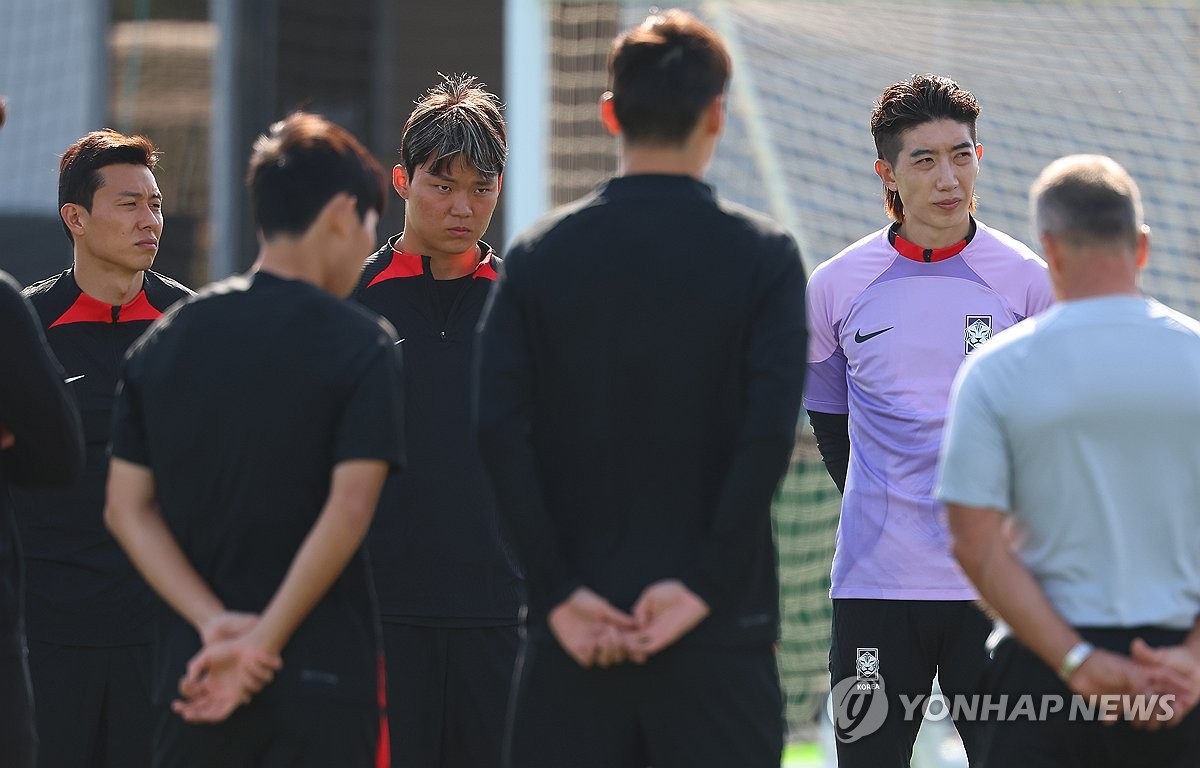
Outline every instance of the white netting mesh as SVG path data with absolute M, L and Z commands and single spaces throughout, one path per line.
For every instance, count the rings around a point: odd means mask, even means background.
M 1200 229 L 1195 216 L 1200 203 L 1200 101 L 1194 85 L 1200 73 L 1200 6 L 1194 3 L 1121 3 L 957 2 L 921 3 L 847 2 L 773 2 L 742 0 L 722 6 L 707 6 L 736 40 L 743 58 L 735 63 L 736 73 L 748 72 L 760 109 L 749 118 L 765 123 L 772 158 L 786 179 L 788 214 L 814 263 L 884 223 L 868 121 L 872 102 L 888 84 L 916 71 L 947 74 L 975 93 L 983 108 L 978 132 L 985 149 L 978 189 L 980 220 L 1030 242 L 1026 197 L 1029 184 L 1046 164 L 1060 155 L 1081 152 L 1109 154 L 1128 168 L 1141 185 L 1147 219 L 1155 234 L 1151 262 L 1143 278 L 1146 291 L 1193 316 L 1200 311 Z M 711 176 L 726 195 L 769 210 L 761 183 L 765 172 L 749 173 L 740 154 L 750 145 L 742 123 L 734 120 Z

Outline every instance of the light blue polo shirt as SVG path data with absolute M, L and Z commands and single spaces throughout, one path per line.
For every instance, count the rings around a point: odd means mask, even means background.
M 1191 628 L 1200 610 L 1200 323 L 1151 299 L 1129 296 L 1111 296 L 1059 303 L 1046 312 L 1000 334 L 964 364 L 955 381 L 935 494 L 944 502 L 1009 511 L 1018 526 L 1017 553 L 1058 611 L 1074 626 Z

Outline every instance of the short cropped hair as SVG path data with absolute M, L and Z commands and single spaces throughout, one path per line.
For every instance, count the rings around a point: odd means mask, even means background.
M 91 131 L 70 145 L 60 159 L 58 183 L 58 202 L 59 208 L 68 203 L 80 205 L 87 211 L 91 211 L 95 193 L 103 181 L 100 170 L 108 165 L 123 164 L 142 165 L 154 172 L 159 159 L 159 151 L 149 139 L 141 135 L 128 136 L 111 129 Z M 70 230 L 63 221 L 62 225 L 69 239 L 75 242 Z
M 503 173 L 507 155 L 507 135 L 499 98 L 474 77 L 463 74 L 445 75 L 419 99 L 404 126 L 401 138 L 401 163 L 411 180 L 418 166 L 429 162 L 429 172 L 440 174 L 459 157 L 486 177 L 493 178 Z
M 612 94 L 613 108 L 623 137 L 628 143 L 667 146 L 679 145 L 692 133 L 705 107 L 726 91 L 732 69 L 730 56 L 719 34 L 682 9 L 671 9 L 648 17 L 642 24 L 621 34 L 613 41 L 608 58 L 609 88 Z
M 980 107 L 974 95 L 947 77 L 929 74 L 911 76 L 886 88 L 874 106 L 870 123 L 879 158 L 894 166 L 903 144 L 903 134 L 914 127 L 937 120 L 948 119 L 967 126 L 973 143 L 977 143 L 977 120 L 980 113 Z M 903 204 L 897 191 L 885 189 L 885 209 L 896 222 L 904 223 Z M 974 197 L 969 203 L 973 212 L 975 204 Z
M 1112 158 L 1101 155 L 1080 154 L 1063 157 L 1048 165 L 1030 187 L 1030 203 L 1035 239 L 1048 234 L 1070 245 L 1082 246 L 1118 243 L 1136 247 L 1144 224 L 1142 203 L 1138 186 L 1130 174 Z
M 265 239 L 278 234 L 301 235 L 308 230 L 326 204 L 336 195 L 344 192 L 356 198 L 356 210 L 362 219 L 370 209 L 382 215 L 387 201 L 385 176 L 379 163 L 349 131 L 317 114 L 297 111 L 275 124 L 255 141 L 245 180 L 251 194 L 255 224 Z

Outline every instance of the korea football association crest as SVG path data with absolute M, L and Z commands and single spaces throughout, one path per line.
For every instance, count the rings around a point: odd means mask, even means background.
M 856 663 L 857 678 L 859 682 L 878 683 L 880 679 L 879 652 L 877 648 L 857 648 Z
M 965 343 L 965 354 L 971 354 L 992 337 L 992 315 L 967 315 L 964 335 Z

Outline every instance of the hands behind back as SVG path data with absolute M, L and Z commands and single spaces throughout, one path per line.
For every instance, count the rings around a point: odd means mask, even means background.
M 189 662 L 178 688 L 182 697 L 172 702 L 172 709 L 186 721 L 194 723 L 212 723 L 224 721 L 236 708 L 249 702 L 251 698 L 273 679 L 274 675 L 283 665 L 279 654 L 264 649 L 254 634 L 259 619 L 257 615 L 226 611 L 216 616 L 203 627 L 201 634 L 204 646 Z
M 584 586 L 576 589 L 567 600 L 555 607 L 547 617 L 551 631 L 567 653 L 583 667 L 599 666 L 603 668 L 629 660 L 640 664 L 676 642 L 708 616 L 710 611 L 708 605 L 678 580 L 668 579 L 647 586 L 633 606 L 632 616 L 617 609 L 606 600 Z

